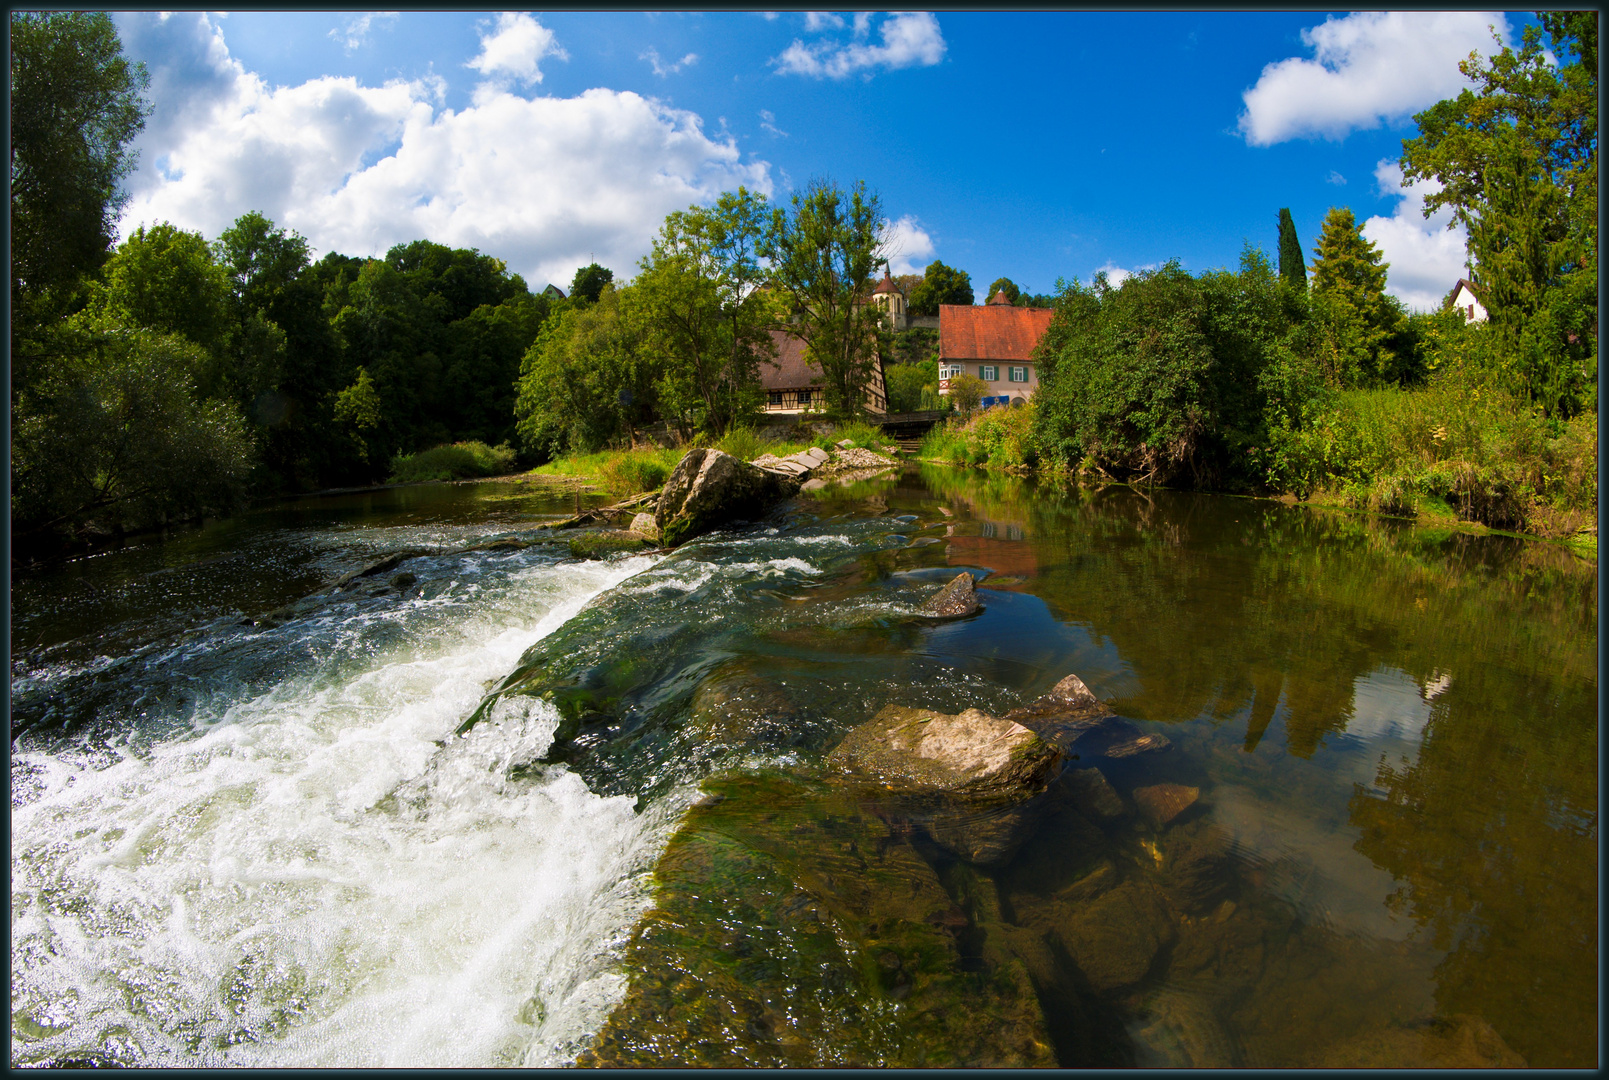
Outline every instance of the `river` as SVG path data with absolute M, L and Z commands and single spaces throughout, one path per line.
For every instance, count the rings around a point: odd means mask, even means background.
M 1557 546 L 1229 497 L 1076 487 L 966 470 L 908 466 L 899 475 L 800 497 L 763 522 L 660 554 L 577 561 L 561 546 L 462 551 L 573 511 L 572 497 L 514 484 L 433 485 L 285 501 L 205 527 L 14 575 L 12 598 L 12 1065 L 79 1063 L 168 1066 L 463 1066 L 572 1064 L 638 988 L 633 932 L 655 901 L 655 866 L 710 790 L 737 777 L 786 787 L 885 704 L 1003 713 L 1074 672 L 1123 719 L 1172 743 L 1165 751 L 1097 763 L 1125 808 L 1110 821 L 1051 816 L 1008 862 L 982 869 L 911 863 L 953 893 L 996 895 L 991 933 L 1018 942 L 1038 999 L 1027 1006 L 1059 1065 L 1471 1064 L 1518 1058 L 1535 1067 L 1593 1067 L 1597 1060 L 1597 569 Z M 577 688 L 590 711 L 580 738 L 556 746 L 561 714 L 548 701 L 508 694 L 458 737 L 487 694 L 533 670 Z M 981 614 L 945 624 L 916 618 L 921 600 L 962 568 L 980 577 Z M 1132 792 L 1157 783 L 1195 789 L 1200 798 L 1166 828 L 1145 822 Z M 341 576 L 398 551 L 415 552 L 392 571 L 331 591 Z M 778 1062 L 899 1063 L 898 1057 L 834 1058 L 817 1040 Z M 1092 930 L 1087 915 L 1127 891 L 1153 898 Z M 988 931 L 970 899 L 957 957 L 990 968 L 964 944 Z M 913 1003 L 896 994 L 876 1012 L 896 1033 Z

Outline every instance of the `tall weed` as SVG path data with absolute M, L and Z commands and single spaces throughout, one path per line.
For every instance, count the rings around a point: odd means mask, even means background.
M 409 455 L 399 455 L 393 459 L 389 483 L 404 483 L 464 479 L 508 474 L 514 471 L 515 453 L 506 444 L 493 448 L 477 440 L 438 446 Z

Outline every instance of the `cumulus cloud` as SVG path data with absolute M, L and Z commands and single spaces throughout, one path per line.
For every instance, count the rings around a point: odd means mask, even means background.
M 479 71 L 490 80 L 502 83 L 513 81 L 525 86 L 541 82 L 543 77 L 539 64 L 546 56 L 565 61 L 569 56 L 555 41 L 553 33 L 528 14 L 503 12 L 499 14 L 493 32 L 481 35 L 481 52 L 465 66 Z
M 840 16 L 830 12 L 810 11 L 806 13 L 806 31 L 811 32 L 818 32 L 825 29 L 841 29 L 846 25 Z
M 690 52 L 678 61 L 667 64 L 662 61 L 656 49 L 650 47 L 644 53 L 640 54 L 639 59 L 644 59 L 649 61 L 655 75 L 661 77 L 677 74 L 685 67 L 696 64 L 698 58 L 697 54 Z
M 1453 222 L 1451 209 L 1443 208 L 1427 219 L 1423 215 L 1424 198 L 1442 189 L 1440 184 L 1432 179 L 1403 186 L 1403 175 L 1399 163 L 1386 158 L 1378 163 L 1374 174 L 1381 194 L 1402 198 L 1391 217 L 1372 216 L 1363 224 L 1363 236 L 1378 246 L 1388 267 L 1387 290 L 1412 310 L 1427 311 L 1436 309 L 1459 277 L 1467 276 L 1465 265 L 1467 233 Z
M 882 236 L 885 254 L 889 260 L 889 272 L 895 275 L 918 273 L 935 253 L 935 246 L 931 237 L 912 215 L 904 215 L 896 221 L 884 221 Z
M 838 79 L 860 71 L 868 76 L 877 68 L 892 70 L 916 66 L 931 66 L 941 63 L 946 47 L 936 16 L 928 12 L 902 12 L 886 15 L 879 27 L 881 46 L 825 39 L 809 46 L 797 39 L 772 62 L 781 74 L 795 74 Z M 857 29 L 864 35 L 871 24 L 857 19 Z
M 119 232 L 165 220 L 213 239 L 243 213 L 253 209 L 308 238 L 315 250 L 373 257 L 398 244 L 422 238 L 496 255 L 538 287 L 545 281 L 563 281 L 592 257 L 627 277 L 667 212 L 708 200 L 741 184 L 771 195 L 770 166 L 761 160 L 744 163 L 734 140 L 708 137 L 698 116 L 631 93 L 596 88 L 573 98 L 525 98 L 492 86 L 461 112 L 444 108 L 438 82 L 396 80 L 374 88 L 348 78 L 324 77 L 289 87 L 271 87 L 230 57 L 215 23 L 204 13 L 179 13 L 166 20 L 144 13 L 126 17 L 134 33 L 123 35 L 129 54 L 151 68 L 154 110 Z M 206 88 L 205 104 L 195 99 L 196 88 Z
M 1265 146 L 1295 138 L 1342 139 L 1350 130 L 1378 128 L 1383 121 L 1400 121 L 1442 99 L 1454 96 L 1468 84 L 1456 66 L 1472 52 L 1492 52 L 1491 26 L 1506 40 L 1510 30 L 1502 12 L 1391 11 L 1354 13 L 1303 31 L 1301 40 L 1316 52 L 1312 59 L 1293 57 L 1266 65 L 1255 85 L 1243 93 L 1245 108 L 1239 119 L 1239 130 L 1250 145 Z
M 348 21 L 345 26 L 330 30 L 329 37 L 343 44 L 344 50 L 350 54 L 366 43 L 370 29 L 376 21 L 394 23 L 400 12 L 370 12 L 359 15 Z

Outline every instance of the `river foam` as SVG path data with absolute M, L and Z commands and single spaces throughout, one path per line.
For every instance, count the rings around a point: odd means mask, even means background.
M 147 746 L 24 750 L 13 759 L 12 875 L 13 1065 L 73 1058 L 159 1066 L 475 1066 L 565 1063 L 624 991 L 611 960 L 646 901 L 646 875 L 670 825 L 675 799 L 639 815 L 630 798 L 596 796 L 564 768 L 531 765 L 551 741 L 557 718 L 539 701 L 504 709 L 462 738 L 450 733 L 529 646 L 561 625 L 593 597 L 652 565 L 648 559 L 562 565 L 514 556 L 497 565 L 420 562 L 420 579 L 452 580 L 387 608 L 327 612 L 276 632 L 291 636 L 283 677 L 269 688 L 221 701 L 174 734 Z M 416 629 L 405 636 L 386 632 L 387 619 Z

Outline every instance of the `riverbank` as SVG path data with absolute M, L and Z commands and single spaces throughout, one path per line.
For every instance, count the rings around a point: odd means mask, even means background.
M 1593 412 L 1568 421 L 1547 420 L 1477 393 L 1461 398 L 1450 386 L 1411 390 L 1358 391 L 1340 394 L 1300 432 L 1279 432 L 1272 448 L 1249 448 L 1245 454 L 1264 481 L 1242 490 L 1215 491 L 1410 520 L 1427 527 L 1502 534 L 1560 543 L 1584 558 L 1597 559 L 1597 416 Z M 1126 483 L 1141 487 L 1176 487 L 1108 473 L 1093 454 L 1072 465 L 1052 458 L 1033 404 L 1021 408 L 984 410 L 962 423 L 932 428 L 918 452 L 918 459 L 941 464 L 981 467 L 1019 474 L 1060 474 L 1101 483 Z

